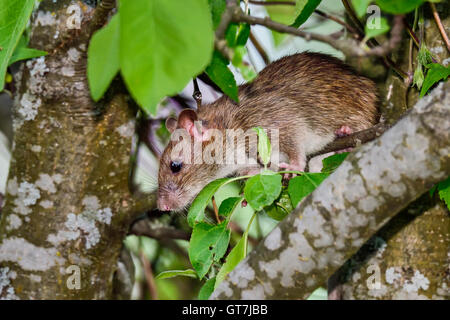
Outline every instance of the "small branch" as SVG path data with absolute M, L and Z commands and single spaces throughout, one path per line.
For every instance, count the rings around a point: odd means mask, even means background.
M 433 15 L 440 32 L 445 43 L 448 51 L 450 52 L 450 41 L 447 35 L 444 27 L 437 11 L 436 8 L 435 4 L 431 2 L 429 2 L 429 4 L 432 10 Z
M 313 158 L 313 157 L 331 152 L 342 150 L 348 148 L 353 148 L 359 146 L 359 145 L 373 140 L 380 136 L 387 130 L 391 127 L 385 123 L 379 123 L 371 128 L 364 130 L 356 132 L 350 135 L 344 137 L 338 138 L 326 146 L 321 150 L 309 156 L 309 158 Z
M 251 31 L 249 36 L 250 40 L 256 49 L 266 65 L 268 65 L 270 62 L 269 56 L 268 55 L 262 46 L 252 32 Z
M 158 240 L 176 239 L 177 240 L 185 240 L 189 241 L 190 237 L 190 233 L 186 232 L 182 230 L 169 227 L 165 227 L 151 228 L 147 220 L 145 218 L 134 223 L 131 227 L 129 233 L 130 235 L 145 236 Z
M 353 8 L 348 1 L 349 0 L 342 0 L 342 2 L 348 15 L 349 15 L 350 19 L 355 26 L 359 35 L 362 37 L 364 37 L 364 27 L 358 18 Z
M 322 11 L 317 9 L 316 8 L 315 13 L 323 17 L 324 18 L 331 20 L 341 25 L 345 28 L 351 33 L 359 36 L 359 34 L 357 30 L 341 19 L 335 16 L 333 16 Z
M 108 19 L 108 17 L 112 9 L 116 7 L 116 0 L 102 0 L 98 5 L 94 11 L 94 15 L 88 26 L 89 30 L 89 34 L 91 37 L 93 33 L 97 30 L 104 26 Z
M 263 1 L 253 0 L 249 0 L 249 2 L 250 4 L 266 6 L 285 5 L 294 6 L 297 4 L 293 1 Z
M 215 198 L 213 195 L 212 200 L 213 207 L 215 218 L 217 223 L 220 223 L 221 222 L 219 217 L 217 204 L 216 203 Z
M 194 77 L 193 82 L 194 89 L 193 93 L 192 97 L 193 97 L 197 104 L 197 108 L 199 108 L 201 106 L 202 100 L 202 94 L 199 88 L 198 82 L 196 77 L 195 79 Z
M 143 265 L 143 268 L 145 277 L 149 291 L 151 299 L 154 300 L 158 300 L 158 295 L 155 281 L 152 269 L 151 264 L 147 258 L 145 256 L 143 252 L 140 253 L 140 258 Z

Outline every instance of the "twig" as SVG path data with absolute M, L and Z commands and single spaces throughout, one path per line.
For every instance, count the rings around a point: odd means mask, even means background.
M 143 268 L 146 281 L 149 290 L 150 296 L 152 300 L 158 300 L 158 295 L 155 281 L 152 269 L 151 264 L 142 251 L 140 254 L 140 258 L 143 265 Z
M 297 4 L 293 1 L 265 1 L 249 0 L 249 3 L 256 5 L 270 6 L 281 5 L 287 5 L 294 6 Z
M 356 132 L 350 135 L 344 137 L 338 138 L 324 147 L 323 149 L 309 156 L 309 158 L 313 158 L 313 157 L 331 152 L 342 150 L 347 148 L 351 148 L 370 141 L 378 137 L 388 129 L 391 127 L 385 123 L 380 123 L 368 129 Z
M 437 12 L 435 4 L 431 2 L 429 2 L 429 4 L 432 10 L 434 18 L 441 34 L 444 41 L 446 45 L 448 51 L 450 52 L 450 41 L 447 35 L 444 27 L 439 16 L 438 12 Z
M 193 83 L 194 89 L 192 97 L 193 97 L 197 104 L 197 108 L 199 108 L 201 106 L 202 100 L 202 94 L 199 88 L 198 82 L 196 76 L 193 80 Z
M 356 28 L 359 35 L 363 37 L 364 35 L 364 27 L 358 18 L 355 12 L 352 7 L 348 1 L 349 0 L 342 0 L 342 2 L 348 15 L 349 15 L 351 21 L 352 21 Z
M 215 216 L 217 223 L 220 223 L 221 222 L 219 217 L 217 204 L 216 203 L 214 195 L 212 198 L 212 202 Z
M 262 46 L 252 32 L 250 32 L 249 38 L 252 43 L 263 60 L 266 65 L 268 65 L 270 62 L 268 55 Z
M 152 228 L 149 225 L 147 220 L 143 219 L 136 222 L 132 225 L 128 234 L 140 236 L 146 236 L 158 240 L 174 239 L 179 240 L 185 240 L 189 241 L 190 237 L 190 233 L 186 232 L 182 230 L 168 227 L 164 227 Z
M 345 28 L 351 33 L 359 36 L 358 31 L 347 23 L 341 19 L 335 16 L 333 16 L 324 12 L 320 10 L 316 9 L 315 12 L 317 14 L 327 19 L 334 21 L 339 24 L 343 26 Z
M 88 26 L 89 34 L 91 37 L 94 32 L 102 27 L 106 22 L 108 18 L 109 14 L 116 5 L 116 0 L 102 0 L 98 5 L 94 11 L 94 15 Z

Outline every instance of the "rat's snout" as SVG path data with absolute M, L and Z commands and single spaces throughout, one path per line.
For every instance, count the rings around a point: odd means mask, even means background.
M 163 211 L 167 211 L 176 210 L 178 207 L 179 197 L 176 189 L 173 185 L 169 184 L 159 188 L 158 193 L 157 206 L 159 210 Z

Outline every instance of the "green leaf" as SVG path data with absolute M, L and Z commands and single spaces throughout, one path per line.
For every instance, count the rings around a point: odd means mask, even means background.
M 323 180 L 324 180 L 328 177 L 328 173 L 308 173 L 303 175 L 292 178 L 289 182 L 288 189 L 289 194 L 293 207 L 296 207 L 301 200 L 307 196 L 317 188 Z
M 93 36 L 89 44 L 88 52 L 87 75 L 92 98 L 94 101 L 98 101 L 104 94 L 112 81 L 120 69 L 120 21 L 119 14 L 116 14 L 106 26 L 96 32 Z
M 352 5 L 358 17 L 361 18 L 365 16 L 367 12 L 367 8 L 370 3 L 373 0 L 352 0 Z
M 271 153 L 271 144 L 264 129 L 260 127 L 252 128 L 257 132 L 258 136 L 258 154 L 265 168 L 270 161 Z
M 395 14 L 402 14 L 407 13 L 412 11 L 426 1 L 424 0 L 376 0 L 376 4 L 384 11 L 388 13 Z
M 219 188 L 232 180 L 234 180 L 230 178 L 224 178 L 213 181 L 204 187 L 197 196 L 192 203 L 189 209 L 187 218 L 190 226 L 193 227 L 196 222 L 200 222 L 204 220 L 204 211 L 209 202 L 213 196 Z
M 217 28 L 220 23 L 221 19 L 221 17 L 226 8 L 226 0 L 208 0 L 211 12 L 213 25 L 214 30 Z
M 443 66 L 437 63 L 433 63 L 426 66 L 429 69 L 426 76 L 420 93 L 420 97 L 423 97 L 433 85 L 442 80 L 446 80 L 450 74 L 450 66 L 446 67 Z
M 256 211 L 259 211 L 265 206 L 272 204 L 274 200 L 276 200 L 280 194 L 282 186 L 281 185 L 281 175 L 277 174 L 258 174 L 248 179 L 245 185 L 244 190 L 244 194 L 245 198 L 253 209 Z
M 216 279 L 217 278 L 213 277 L 205 282 L 205 283 L 200 290 L 198 295 L 198 299 L 201 300 L 208 300 L 211 294 L 213 293 L 215 285 Z
M 231 216 L 231 215 L 237 206 L 239 204 L 240 204 L 243 199 L 243 197 L 229 197 L 231 198 L 224 199 L 220 205 L 218 210 L 218 214 L 222 216 L 227 217 Z
M 286 187 L 285 189 L 284 186 L 280 196 L 274 203 L 269 206 L 267 206 L 264 210 L 268 216 L 275 220 L 280 221 L 284 219 L 293 209 L 289 194 Z
M 253 221 L 256 215 L 256 211 L 250 220 L 246 230 L 241 238 L 225 259 L 225 263 L 223 264 L 216 277 L 215 288 L 223 281 L 228 274 L 230 272 L 238 265 L 240 261 L 245 258 L 247 254 L 248 238 L 248 234 Z
M 120 4 L 120 59 L 121 71 L 127 86 L 132 95 L 143 109 L 155 115 L 158 103 L 163 97 L 179 92 L 191 79 L 202 71 L 209 63 L 212 55 L 214 35 L 210 12 L 207 0 L 163 0 L 123 0 Z
M 240 27 L 238 35 L 236 41 L 236 46 L 245 46 L 245 44 L 246 44 L 250 34 L 250 25 L 248 24 L 241 24 Z
M 192 265 L 200 279 L 204 277 L 210 268 L 213 262 L 218 262 L 223 257 L 227 250 L 230 238 L 230 231 L 227 227 L 227 223 L 226 222 L 216 225 L 212 225 L 201 222 L 194 226 L 189 245 L 189 257 Z
M 439 192 L 440 199 L 444 201 L 447 206 L 447 207 L 450 211 L 450 177 L 447 178 L 447 179 L 439 183 L 437 188 Z
M 296 6 L 282 5 L 275 5 L 271 6 L 264 6 L 270 18 L 275 21 L 287 25 L 289 25 L 295 22 L 295 18 L 298 16 L 299 12 Z M 285 38 L 286 34 L 275 32 L 277 31 L 272 31 L 272 34 L 275 45 L 276 46 L 280 45 Z M 307 0 L 298 0 L 295 2 L 304 1 L 306 2 Z M 284 1 L 282 0 L 274 0 L 277 1 Z
M 197 274 L 196 274 L 195 270 L 191 269 L 186 269 L 188 270 L 171 270 L 162 272 L 158 274 L 155 278 L 156 279 L 166 279 L 175 277 L 180 276 L 195 278 L 197 278 Z
M 227 28 L 225 34 L 225 39 L 227 42 L 228 47 L 233 48 L 236 44 L 236 37 L 238 28 L 238 24 L 236 23 L 230 23 Z
M 301 1 L 297 0 L 296 3 L 296 8 L 299 13 L 295 21 L 291 26 L 297 28 L 307 21 L 307 20 L 312 14 L 317 7 L 321 2 L 321 0 L 309 0 L 305 2 L 306 1 Z M 299 7 L 301 7 L 301 11 L 299 11 Z
M 35 2 L 34 0 L 0 0 L 0 79 L 0 91 L 3 91 L 7 66 L 8 66 L 11 57 L 28 22 L 30 16 Z
M 205 70 L 206 74 L 210 77 L 213 82 L 217 84 L 226 95 L 238 103 L 238 89 L 233 73 L 228 69 L 226 60 L 215 50 L 211 63 Z
M 327 290 L 321 287 L 319 287 L 306 299 L 309 300 L 328 300 L 328 294 Z
M 30 59 L 38 57 L 47 55 L 48 53 L 45 51 L 43 51 L 31 48 L 24 47 L 20 47 L 18 46 L 11 57 L 8 63 L 8 66 L 18 61 Z
M 368 20 L 365 27 L 365 37 L 363 41 L 364 42 L 365 42 L 369 39 L 376 37 L 385 33 L 389 31 L 390 27 L 386 18 L 380 16 L 379 20 L 380 24 L 376 26 L 373 26 L 372 23 Z
M 345 152 L 341 153 L 335 154 L 326 158 L 322 160 L 323 167 L 321 171 L 321 172 L 330 173 L 336 170 L 342 163 L 345 160 L 349 153 L 348 152 Z

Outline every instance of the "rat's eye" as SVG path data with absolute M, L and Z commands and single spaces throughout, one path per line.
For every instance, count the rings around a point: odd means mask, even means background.
M 170 170 L 171 168 L 172 173 L 176 173 L 180 171 L 182 167 L 183 163 L 181 162 L 175 161 L 171 161 L 170 166 Z

